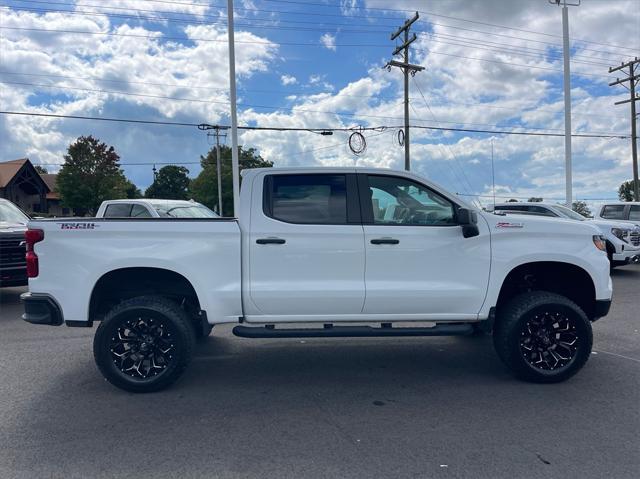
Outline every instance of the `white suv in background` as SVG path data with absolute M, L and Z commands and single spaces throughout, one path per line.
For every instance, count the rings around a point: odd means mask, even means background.
M 597 227 L 602 233 L 606 240 L 607 252 L 612 267 L 633 263 L 640 263 L 640 227 L 636 225 L 608 219 L 589 219 L 564 206 L 552 203 L 532 202 L 510 202 L 497 204 L 488 208 L 496 213 L 519 214 L 553 217 L 582 221 L 587 221 Z

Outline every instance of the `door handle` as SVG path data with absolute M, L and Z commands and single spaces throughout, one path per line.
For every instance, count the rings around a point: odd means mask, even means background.
M 287 240 L 280 238 L 261 238 L 256 240 L 256 243 L 261 245 L 270 244 L 285 244 Z
M 388 238 L 377 238 L 379 239 L 374 239 L 370 240 L 371 244 L 378 245 L 387 244 L 394 245 L 399 244 L 400 241 L 398 239 Z

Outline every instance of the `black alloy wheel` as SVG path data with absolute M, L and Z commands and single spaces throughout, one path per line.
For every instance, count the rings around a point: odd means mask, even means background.
M 105 378 L 114 385 L 122 389 L 133 392 L 150 392 L 164 389 L 177 380 L 185 370 L 191 358 L 195 340 L 194 328 L 188 315 L 177 303 L 162 297 L 152 296 L 143 296 L 125 300 L 109 311 L 97 330 L 94 340 L 94 356 L 98 367 Z
M 136 379 L 148 379 L 161 373 L 166 370 L 174 359 L 175 348 L 171 332 L 171 325 L 160 316 L 155 318 L 148 314 L 139 316 L 134 314 L 131 318 L 125 321 L 115 332 L 111 338 L 110 351 L 114 363 L 121 372 Z
M 532 291 L 515 297 L 499 309 L 493 333 L 494 346 L 499 357 L 519 378 L 532 382 L 549 383 L 564 381 L 578 372 L 586 363 L 591 353 L 593 338 L 591 324 L 585 313 L 576 303 L 559 294 L 545 291 Z
M 547 371 L 557 370 L 566 367 L 574 360 L 580 341 L 575 322 L 568 316 L 559 312 L 544 311 L 535 315 L 525 323 L 521 333 L 520 348 L 523 357 L 532 367 Z

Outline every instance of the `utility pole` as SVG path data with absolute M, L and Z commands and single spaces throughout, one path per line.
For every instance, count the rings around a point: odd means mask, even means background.
M 493 204 L 494 210 L 495 212 L 496 200 L 495 179 L 494 158 L 494 140 L 492 136 L 491 141 L 491 157 L 492 179 L 492 186 Z
M 631 107 L 631 133 L 632 151 L 633 179 L 634 195 L 635 201 L 640 201 L 640 185 L 638 169 L 637 146 L 637 137 L 636 124 L 637 116 L 635 102 L 640 100 L 640 96 L 635 93 L 635 88 L 640 78 L 640 74 L 636 74 L 636 68 L 640 63 L 640 59 L 636 58 L 615 68 L 609 68 L 609 73 L 622 70 L 628 68 L 629 73 L 627 78 L 617 79 L 608 86 L 612 86 L 620 84 L 629 90 L 630 94 L 630 99 L 616 102 L 615 105 L 630 103 Z M 629 81 L 629 86 L 624 85 Z
M 394 50 L 392 55 L 394 56 L 404 50 L 404 61 L 400 62 L 393 60 L 389 61 L 385 66 L 390 72 L 391 67 L 397 67 L 403 69 L 404 79 L 404 136 L 405 158 L 405 170 L 410 171 L 410 149 L 409 116 L 409 74 L 414 76 L 416 72 L 424 70 L 424 67 L 409 63 L 409 47 L 418 37 L 414 34 L 410 39 L 409 32 L 411 25 L 419 19 L 419 15 L 417 11 L 414 16 L 408 20 L 395 32 L 390 36 L 391 40 L 394 40 L 403 34 L 403 43 Z
M 239 208 L 240 203 L 239 198 L 239 166 L 238 149 L 237 126 L 237 110 L 236 89 L 235 66 L 235 48 L 234 25 L 234 17 L 233 0 L 228 0 L 228 33 L 229 55 L 229 63 L 231 123 L 232 155 L 233 212 L 234 216 L 238 218 L 240 213 Z
M 216 144 L 216 164 L 217 180 L 218 202 L 218 213 L 221 217 L 223 213 L 222 196 L 222 168 L 220 142 L 220 135 L 221 137 L 220 129 L 226 129 L 226 127 L 221 127 L 218 125 L 216 125 L 211 128 L 215 130 Z M 222 135 L 226 137 L 226 134 Z
M 562 11 L 563 39 L 564 75 L 564 102 L 565 124 L 565 171 L 566 193 L 566 206 L 572 209 L 572 151 L 571 136 L 572 132 L 571 125 L 571 91 L 570 68 L 569 18 L 568 11 L 568 6 L 580 6 L 580 0 L 575 3 L 567 2 L 567 0 L 549 0 L 549 3 L 563 6 Z

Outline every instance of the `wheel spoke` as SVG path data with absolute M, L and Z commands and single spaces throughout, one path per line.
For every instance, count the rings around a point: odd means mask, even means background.
M 135 317 L 122 324 L 111 338 L 110 350 L 115 366 L 126 376 L 140 380 L 147 380 L 160 374 L 169 366 L 173 359 L 174 342 L 164 322 L 155 318 Z
M 579 344 L 576 326 L 572 318 L 558 311 L 548 311 L 538 314 L 529 319 L 523 326 L 521 331 L 520 348 L 523 359 L 534 368 L 549 371 L 556 371 L 565 367 L 572 361 L 576 354 Z

